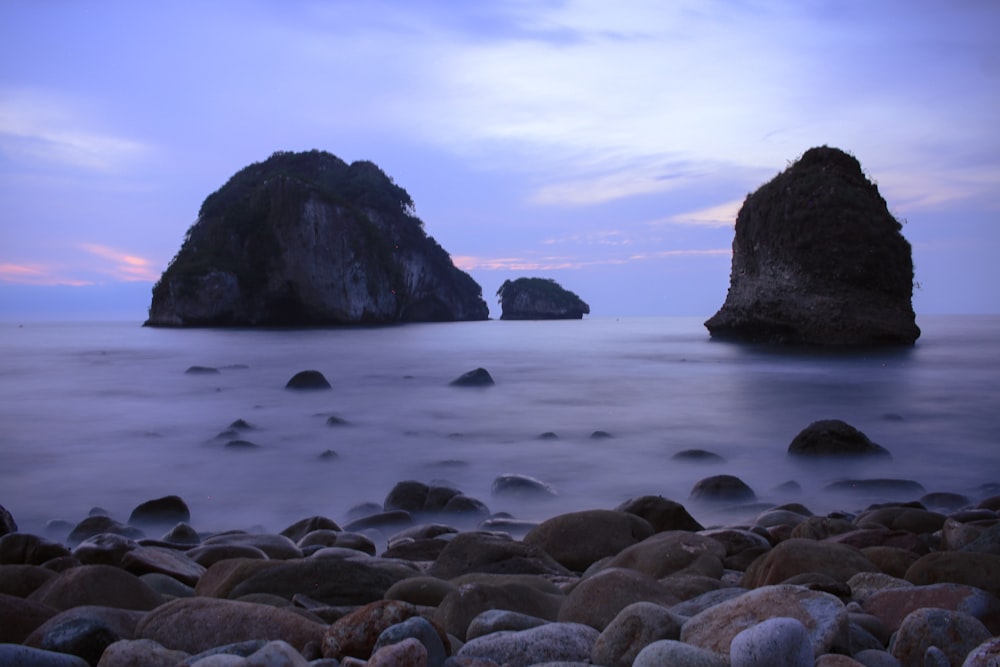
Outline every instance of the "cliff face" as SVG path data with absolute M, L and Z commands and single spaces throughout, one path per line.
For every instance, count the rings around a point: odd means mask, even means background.
M 823 147 L 808 150 L 801 159 L 746 198 L 736 220 L 730 286 L 724 306 L 705 323 L 713 337 L 739 340 L 826 344 L 913 344 L 920 333 L 911 304 L 913 273 L 910 244 L 900 235 L 901 224 L 891 215 L 875 184 L 869 182 L 855 158 L 835 148 Z
M 305 153 L 276 153 L 263 163 L 252 164 L 234 175 L 227 184 L 206 199 L 178 254 L 155 286 L 147 326 L 225 326 L 339 324 L 376 324 L 397 322 L 483 320 L 489 317 L 478 283 L 454 266 L 448 254 L 424 232 L 422 222 L 413 215 L 411 197 L 369 161 L 347 164 L 327 152 L 312 151 Z
M 540 278 L 520 278 L 513 281 L 506 280 L 497 292 L 502 309 L 501 320 L 582 319 L 583 314 L 589 314 L 590 307 L 574 293 L 564 289 L 553 280 Z

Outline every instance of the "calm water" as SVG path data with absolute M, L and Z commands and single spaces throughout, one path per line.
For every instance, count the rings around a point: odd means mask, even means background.
M 381 500 L 398 480 L 446 481 L 491 507 L 526 518 L 544 518 L 566 510 L 614 506 L 631 496 L 653 493 L 684 502 L 695 517 L 710 523 L 724 512 L 687 500 L 695 481 L 722 472 L 740 476 L 767 502 L 802 501 L 815 511 L 859 508 L 882 498 L 833 495 L 819 489 L 836 479 L 887 477 L 917 480 L 927 488 L 984 496 L 982 485 L 1000 482 L 1000 316 L 921 317 L 922 337 L 913 349 L 846 353 L 791 351 L 712 342 L 698 318 L 589 319 L 569 322 L 499 322 L 415 325 L 374 329 L 270 330 L 167 330 L 142 328 L 133 323 L 3 325 L 0 329 L 0 497 L 24 530 L 38 530 L 50 519 L 80 520 L 95 505 L 123 520 L 139 501 L 179 493 L 192 508 L 192 523 L 200 530 L 260 526 L 276 531 L 302 517 L 319 513 L 343 521 L 353 504 Z M 796 433 L 811 422 L 828 418 L 845 419 L 894 453 L 892 462 L 807 466 L 787 461 L 786 448 Z M 520 503 L 490 497 L 491 481 L 510 471 L 538 477 L 560 491 L 556 501 Z M 284 390 L 286 380 L 303 368 L 323 371 L 334 390 L 307 394 Z M 261 446 L 253 451 L 227 449 L 217 435 L 238 418 L 257 427 L 243 436 Z M 489 370 L 498 384 L 485 390 L 448 387 L 448 381 L 479 365 Z M 688 448 L 704 448 L 725 457 L 725 463 L 678 463 L 671 455 Z M 782 496 L 771 490 L 788 479 L 800 482 L 802 493 Z M 193 364 L 221 368 L 219 375 L 184 374 Z M 327 426 L 329 414 L 348 420 L 348 426 Z M 595 429 L 613 434 L 611 439 L 591 439 Z M 340 454 L 332 460 L 318 458 L 328 448 Z M 558 433 L 556 441 L 537 438 L 548 431 Z

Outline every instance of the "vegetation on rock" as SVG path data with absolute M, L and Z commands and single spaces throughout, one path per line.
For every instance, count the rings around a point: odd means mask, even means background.
M 582 315 L 590 312 L 589 305 L 574 293 L 561 287 L 554 279 L 532 277 L 505 281 L 496 292 L 502 307 L 501 320 L 554 319 L 581 319 Z

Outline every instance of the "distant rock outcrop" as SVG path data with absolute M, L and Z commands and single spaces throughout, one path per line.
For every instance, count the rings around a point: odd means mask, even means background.
M 736 219 L 730 287 L 723 307 L 705 323 L 714 338 L 783 343 L 912 345 L 920 334 L 912 307 L 913 269 L 910 246 L 900 233 L 901 225 L 890 213 L 876 186 L 866 178 L 857 159 L 840 150 L 824 146 L 810 149 L 798 161 L 747 197 Z
M 496 292 L 503 311 L 500 320 L 582 319 L 583 314 L 589 314 L 590 307 L 574 293 L 563 288 L 552 279 L 536 278 L 519 278 L 513 281 L 506 280 Z
M 245 167 L 205 201 L 180 250 L 154 288 L 147 326 L 214 326 L 346 324 L 375 324 L 421 321 L 485 320 L 489 315 L 479 284 L 452 264 L 449 254 L 424 232 L 423 223 L 414 215 L 412 198 L 371 162 L 346 163 L 327 152 L 312 151 L 303 153 L 277 152 L 265 161 Z

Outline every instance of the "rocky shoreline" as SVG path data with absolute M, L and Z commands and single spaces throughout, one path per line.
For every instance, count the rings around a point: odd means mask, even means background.
M 183 499 L 172 495 L 142 503 L 124 523 L 97 510 L 75 525 L 56 524 L 44 535 L 17 532 L 16 519 L 0 506 L 0 664 L 43 666 L 251 667 L 369 665 L 480 667 L 531 665 L 749 666 L 753 665 L 984 666 L 1000 664 L 1000 496 L 973 498 L 951 493 L 929 493 L 915 500 L 817 516 L 799 503 L 767 508 L 740 525 L 703 526 L 679 503 L 657 496 L 636 497 L 618 507 L 566 513 L 535 524 L 504 515 L 481 519 L 477 502 L 467 498 L 449 511 L 431 510 L 438 488 L 407 480 L 394 486 L 382 505 L 342 526 L 323 516 L 306 517 L 278 533 L 242 531 L 202 534 Z M 451 489 L 449 500 L 465 497 Z

